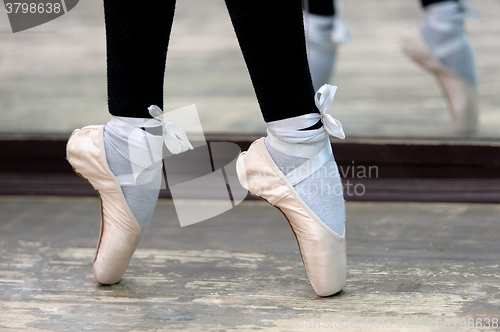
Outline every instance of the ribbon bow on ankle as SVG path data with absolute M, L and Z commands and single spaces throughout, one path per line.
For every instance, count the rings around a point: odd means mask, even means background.
M 170 152 L 174 154 L 178 154 L 186 151 L 194 149 L 189 141 L 185 132 L 180 125 L 172 122 L 167 121 L 162 110 L 156 105 L 151 105 L 148 109 L 151 116 L 160 123 L 163 129 L 163 134 L 164 142 Z
M 337 87 L 325 84 L 316 93 L 314 97 L 319 113 L 310 113 L 295 117 L 272 122 L 268 122 L 268 133 L 267 142 L 276 150 L 284 154 L 289 156 L 308 159 L 307 161 L 287 174 L 286 176 L 288 180 L 292 185 L 296 185 L 311 175 L 325 165 L 332 157 L 332 151 L 328 134 L 341 139 L 346 138 L 341 123 L 325 112 L 332 104 Z M 324 126 L 317 129 L 313 129 L 303 130 L 316 124 L 320 120 Z M 311 143 L 323 142 L 323 144 L 311 144 Z
M 337 88 L 338 87 L 326 84 L 319 88 L 315 95 L 315 103 L 320 113 L 320 119 L 328 133 L 333 136 L 341 139 L 345 139 L 345 134 L 342 127 L 341 122 L 325 112 L 331 107 Z
M 163 154 L 163 142 L 172 154 L 178 154 L 190 149 L 194 149 L 189 141 L 185 132 L 180 125 L 167 121 L 163 112 L 158 106 L 152 105 L 147 108 L 153 119 L 148 119 L 112 116 L 110 123 L 121 136 L 127 138 L 128 157 L 130 161 L 133 173 L 116 176 L 121 186 L 133 186 L 142 185 L 150 189 L 159 189 L 161 185 L 161 174 Z M 154 135 L 142 128 L 153 128 L 162 126 L 162 136 Z

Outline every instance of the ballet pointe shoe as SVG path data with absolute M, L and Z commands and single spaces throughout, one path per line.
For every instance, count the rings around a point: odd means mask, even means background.
M 248 150 L 240 155 L 237 161 L 237 174 L 242 186 L 255 196 L 267 202 L 281 211 L 287 220 L 296 238 L 304 266 L 314 291 L 320 296 L 327 296 L 337 293 L 346 285 L 346 246 L 345 233 L 341 236 L 330 230 L 313 212 L 302 200 L 286 177 L 275 164 L 265 145 L 264 137 L 252 143 Z
M 84 127 L 73 132 L 67 144 L 67 159 L 77 174 L 89 182 L 97 192 L 101 203 L 101 228 L 93 268 L 95 278 L 100 284 L 109 285 L 117 283 L 121 280 L 140 241 L 142 235 L 140 226 L 126 202 L 120 184 L 109 168 L 107 161 L 104 147 L 103 136 L 104 125 Z
M 432 73 L 436 78 L 447 101 L 448 106 L 451 112 L 456 133 L 462 135 L 471 135 L 476 131 L 478 123 L 478 116 L 479 110 L 477 90 L 467 81 L 449 69 L 432 54 L 424 39 L 418 25 L 407 31 L 404 35 L 402 41 L 402 47 L 403 51 L 408 57 L 428 71 Z
M 336 87 L 324 84 L 315 95 L 315 101 L 320 113 L 312 113 L 268 123 L 268 137 L 257 140 L 251 144 L 248 151 L 241 153 L 237 160 L 237 175 L 242 186 L 255 196 L 267 202 L 281 211 L 287 220 L 296 238 L 304 266 L 314 291 L 320 296 L 329 296 L 339 292 L 346 285 L 346 249 L 345 226 L 337 230 L 340 234 L 331 229 L 303 200 L 295 188 L 299 188 L 301 183 L 324 169 L 325 165 L 333 158 L 329 135 L 343 139 L 345 136 L 340 122 L 326 113 L 334 98 Z M 273 149 L 287 156 L 301 158 L 305 161 L 285 175 L 270 154 L 267 144 Z M 343 197 L 336 197 L 342 201 L 338 206 L 337 216 L 331 216 L 344 225 L 345 219 Z M 308 131 L 302 129 L 309 128 L 319 121 L 323 122 L 321 128 Z

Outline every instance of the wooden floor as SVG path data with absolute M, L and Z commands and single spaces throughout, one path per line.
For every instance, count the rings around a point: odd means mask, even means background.
M 384 327 L 399 331 L 495 331 L 499 328 L 474 327 L 458 328 L 465 319 L 482 320 L 500 319 L 500 242 L 499 227 L 500 204 L 387 203 L 347 202 L 348 279 L 346 287 L 340 294 L 326 298 L 317 297 L 308 282 L 293 235 L 286 221 L 278 211 L 262 202 L 246 201 L 229 212 L 207 221 L 183 228 L 179 226 L 172 201 L 160 199 L 152 222 L 121 283 L 113 286 L 99 286 L 92 276 L 92 264 L 98 231 L 99 206 L 97 198 L 2 196 L 0 203 L 0 331 L 161 331 L 172 330 L 195 331 L 290 331 L 325 331 L 345 329 L 359 331 Z M 457 328 L 446 328 L 447 321 Z
M 92 124 L 106 123 L 109 119 L 106 98 L 106 62 L 103 6 L 100 0 L 81 1 L 68 14 L 36 28 L 12 34 L 5 11 L 0 11 L 0 87 L 1 133 L 69 133 L 76 128 Z M 335 77 L 330 81 L 339 87 L 333 106 L 329 112 L 343 124 L 347 137 L 455 137 L 451 124 L 451 117 L 434 79 L 407 59 L 401 52 L 400 39 L 404 30 L 421 19 L 420 0 L 350 0 L 344 2 L 343 17 L 350 29 L 353 40 L 351 44 L 340 47 Z M 176 13 L 170 41 L 165 80 L 165 110 L 171 110 L 196 103 L 205 132 L 264 133 L 265 128 L 246 67 L 223 0 L 179 0 L 176 6 Z M 475 138 L 500 138 L 500 44 L 497 39 L 500 34 L 500 2 L 496 0 L 469 0 L 482 14 L 481 20 L 467 19 L 467 27 L 476 56 L 478 71 L 481 109 L 479 131 Z

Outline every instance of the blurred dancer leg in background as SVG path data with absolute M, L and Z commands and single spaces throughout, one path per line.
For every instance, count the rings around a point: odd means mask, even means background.
M 330 78 L 333 74 L 336 60 L 337 49 L 340 44 L 350 42 L 350 38 L 349 33 L 345 24 L 340 18 L 340 6 L 332 0 L 304 0 L 304 16 L 307 51 L 314 88 L 316 89 L 329 82 Z
M 411 59 L 433 74 L 436 78 L 445 97 L 452 115 L 456 133 L 466 135 L 471 134 L 476 130 L 478 113 L 477 78 L 473 52 L 464 25 L 466 15 L 470 8 L 464 1 L 454 0 L 420 0 L 424 11 L 424 18 L 419 25 L 411 29 L 403 37 L 403 50 Z M 332 75 L 338 45 L 349 40 L 349 36 L 345 25 L 339 18 L 338 7 L 332 0 L 304 0 L 305 16 L 305 27 L 309 60 L 314 84 L 316 88 L 328 82 Z

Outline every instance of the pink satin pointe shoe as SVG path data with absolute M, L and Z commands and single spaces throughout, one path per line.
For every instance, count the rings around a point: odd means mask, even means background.
M 428 71 L 432 73 L 436 78 L 447 101 L 448 106 L 452 116 L 456 133 L 463 135 L 469 135 L 475 133 L 478 123 L 478 116 L 479 110 L 477 89 L 462 77 L 448 68 L 432 53 L 423 37 L 419 27 L 415 26 L 407 31 L 403 37 L 402 42 L 403 51 L 408 57 Z
M 104 125 L 94 125 L 75 130 L 72 134 L 67 145 L 67 159 L 77 174 L 89 182 L 97 192 L 100 200 L 101 208 L 101 228 L 93 268 L 95 278 L 99 283 L 107 285 L 118 283 L 122 278 L 141 239 L 142 234 L 140 226 L 126 202 L 120 184 L 109 168 L 104 147 L 103 136 Z
M 321 296 L 328 296 L 339 292 L 344 286 L 346 282 L 346 248 L 345 231 L 341 234 L 337 234 L 326 225 L 306 204 L 293 187 L 300 182 L 321 168 L 332 156 L 331 146 L 326 131 L 330 134 L 340 138 L 345 138 L 340 123 L 327 114 L 326 110 L 331 104 L 335 90 L 328 90 L 335 87 L 325 85 L 316 93 L 316 98 L 323 99 L 319 102 L 320 114 L 308 114 L 299 117 L 277 121 L 280 127 L 272 128 L 268 122 L 268 136 L 271 140 L 270 144 L 275 148 L 288 155 L 307 157 L 309 160 L 299 167 L 286 175 L 282 172 L 273 160 L 266 146 L 265 138 L 259 139 L 252 143 L 248 151 L 241 153 L 237 161 L 237 173 L 241 184 L 255 196 L 266 201 L 281 211 L 287 220 L 296 238 L 303 262 L 311 284 L 316 293 Z M 273 132 L 286 131 L 301 135 L 297 130 L 309 127 L 321 119 L 323 126 L 320 130 L 326 139 L 324 146 L 289 144 L 280 141 L 273 136 Z
M 140 119 L 134 118 L 112 117 L 112 121 L 124 134 L 132 144 L 133 150 L 129 150 L 132 163 L 133 174 L 115 176 L 109 167 L 106 155 L 104 139 L 104 125 L 86 126 L 73 132 L 67 143 L 67 159 L 76 173 L 89 182 L 97 192 L 100 200 L 101 208 L 101 228 L 93 268 L 95 279 L 102 284 L 109 285 L 117 283 L 121 280 L 142 237 L 141 226 L 128 205 L 122 190 L 122 186 L 132 186 L 143 185 L 151 189 L 160 189 L 161 184 L 162 146 L 164 142 L 170 152 L 176 154 L 193 148 L 182 128 L 176 124 L 166 121 L 162 110 L 156 106 L 152 105 L 149 110 L 154 119 Z M 162 127 L 163 135 L 154 136 L 139 128 Z M 154 157 L 149 163 L 144 161 L 153 155 Z M 144 151 L 140 151 L 142 146 L 147 146 Z M 143 159 L 144 154 L 149 157 Z

